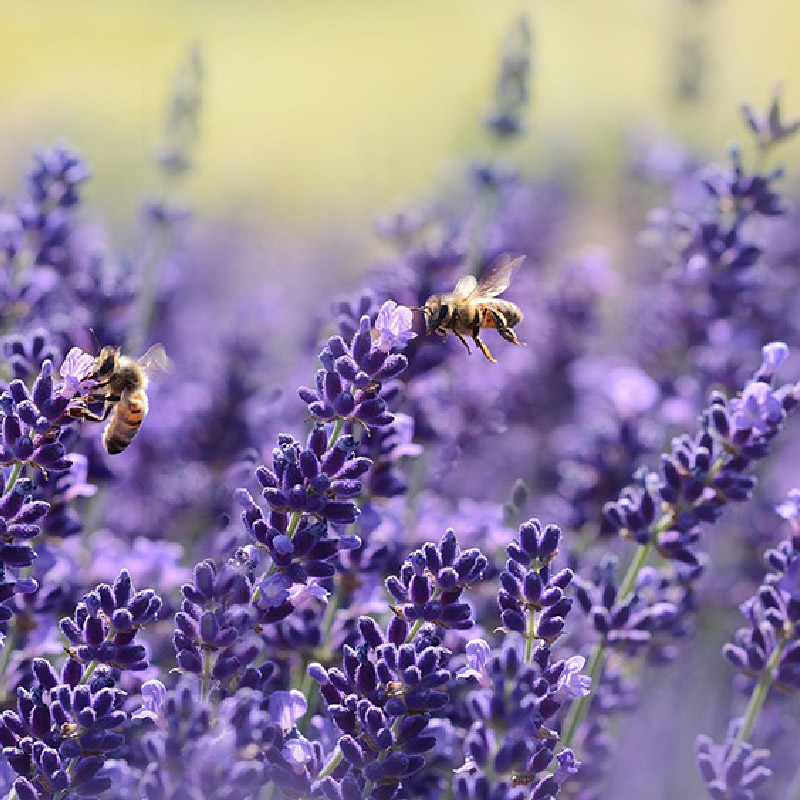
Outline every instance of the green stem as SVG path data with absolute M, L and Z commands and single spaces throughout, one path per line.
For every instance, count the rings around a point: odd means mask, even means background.
M 533 648 L 533 643 L 536 635 L 535 612 L 533 608 L 529 608 L 528 629 L 525 644 L 525 662 L 528 663 L 531 661 Z
M 590 689 L 588 694 L 579 698 L 570 708 L 561 738 L 561 745 L 563 749 L 571 746 L 576 732 L 588 713 L 594 691 L 601 674 L 604 663 L 605 645 L 601 642 L 597 642 L 590 658 L 587 674 L 591 681 Z
M 95 661 L 90 662 L 80 682 L 80 685 L 86 685 L 94 672 L 99 665 L 100 662 L 95 660 Z
M 409 632 L 406 639 L 406 643 L 411 643 L 424 623 L 422 619 L 418 619 L 414 624 Z M 435 594 L 433 600 L 437 600 L 437 596 Z
M 591 683 L 588 694 L 582 697 L 571 706 L 565 722 L 561 743 L 563 748 L 571 746 L 575 735 L 580 725 L 586 717 L 590 708 L 594 692 L 599 680 L 604 662 L 605 648 L 603 642 L 597 642 L 590 658 L 587 674 L 591 679 Z M 645 563 L 651 548 L 651 544 L 639 546 L 623 580 L 618 595 L 622 601 L 629 596 L 634 589 L 639 572 Z
M 301 512 L 297 511 L 293 511 L 290 518 L 289 524 L 286 531 L 286 536 L 291 539 L 296 531 L 300 521 L 301 516 Z
M 209 687 L 211 679 L 210 658 L 210 654 L 208 650 L 205 650 L 203 656 L 203 670 L 201 678 L 201 700 L 206 700 L 208 696 Z
M 328 761 L 317 776 L 317 780 L 320 780 L 331 775 L 336 768 L 340 763 L 343 757 L 343 755 L 338 745 L 337 745 L 332 755 Z
M 327 451 L 331 450 L 336 443 L 338 439 L 341 434 L 344 424 L 344 418 L 337 418 L 330 436 L 327 446 Z
M 10 629 L 3 646 L 2 652 L 0 652 L 0 675 L 5 675 L 11 655 L 15 648 L 17 637 L 17 627 L 15 623 Z M 0 701 L 6 703 L 8 687 L 5 687 L 0 695 Z
M 7 483 L 3 491 L 3 495 L 9 494 L 14 487 L 22 470 L 23 464 L 17 461 L 14 464 Z
M 635 555 L 622 582 L 618 595 L 620 599 L 624 601 L 634 590 L 639 572 L 644 565 L 649 554 L 652 544 L 648 544 L 639 546 Z
M 779 663 L 789 639 L 782 639 L 771 655 L 769 661 L 759 677 L 751 695 L 744 717 L 744 723 L 735 740 L 728 759 L 733 759 L 736 755 L 744 742 L 750 738 L 756 721 L 767 696 L 773 680 L 773 674 Z

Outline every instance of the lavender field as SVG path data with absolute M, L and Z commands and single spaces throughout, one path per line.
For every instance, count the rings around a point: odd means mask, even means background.
M 800 115 L 778 81 L 738 100 L 738 116 L 715 144 L 633 123 L 600 166 L 568 141 L 546 141 L 534 166 L 527 148 L 548 108 L 538 100 L 537 16 L 508 11 L 467 142 L 418 198 L 357 214 L 347 192 L 321 228 L 287 227 L 259 205 L 193 203 L 190 186 L 202 173 L 213 49 L 191 44 L 176 61 L 146 194 L 93 203 L 94 155 L 64 138 L 32 146 L 0 190 L 0 793 L 3 800 L 279 800 L 283 798 L 471 800 L 800 800 L 800 667 L 800 331 Z M 715 78 L 706 41 L 691 28 L 678 36 L 669 96 L 682 118 L 712 128 Z M 136 220 L 119 236 L 120 209 L 139 204 Z M 405 185 L 401 162 L 377 183 Z M 371 245 L 354 244 L 369 226 Z

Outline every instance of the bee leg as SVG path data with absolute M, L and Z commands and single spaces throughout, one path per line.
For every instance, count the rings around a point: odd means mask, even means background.
M 468 354 L 472 354 L 471 353 L 468 343 L 462 334 L 458 333 L 455 334 L 464 345 L 467 350 Z
M 90 394 L 80 398 L 84 404 L 88 406 L 100 403 L 106 401 L 108 395 L 102 394 Z
M 496 359 L 493 357 L 485 344 L 476 333 L 473 338 L 476 344 L 486 358 L 492 363 L 497 363 Z
M 103 422 L 107 417 L 107 413 L 101 416 L 93 413 L 88 408 L 79 406 L 68 409 L 68 415 L 72 418 L 84 421 Z
M 494 322 L 496 329 L 503 339 L 513 344 L 520 346 L 527 346 L 527 344 L 520 341 L 512 329 L 507 324 L 504 316 L 499 312 L 491 310 L 489 312 Z
M 103 398 L 107 401 L 101 416 L 90 411 L 88 407 L 84 405 L 80 406 L 74 406 L 67 411 L 68 416 L 84 421 L 101 422 L 106 421 L 113 409 L 113 403 L 118 402 L 121 397 L 115 396 Z

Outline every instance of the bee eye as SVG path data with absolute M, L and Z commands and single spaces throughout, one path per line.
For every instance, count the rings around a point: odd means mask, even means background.
M 103 358 L 95 371 L 95 375 L 104 377 L 113 372 L 115 360 L 113 355 Z

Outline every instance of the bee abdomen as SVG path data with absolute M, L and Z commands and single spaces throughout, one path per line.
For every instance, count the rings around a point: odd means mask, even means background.
M 147 398 L 143 391 L 138 391 L 129 396 L 124 395 L 114 410 L 111 419 L 104 432 L 103 441 L 105 448 L 109 454 L 118 454 L 128 447 L 137 433 L 148 410 Z
M 103 443 L 106 450 L 110 455 L 118 454 L 125 450 L 129 445 L 133 439 L 133 435 L 126 439 L 117 431 L 113 431 L 110 423 L 103 434 Z
M 509 301 L 501 300 L 493 300 L 491 303 L 484 306 L 483 311 L 484 318 L 483 327 L 496 327 L 491 311 L 499 313 L 505 322 L 506 328 L 512 328 L 521 322 L 523 318 L 523 314 L 520 308 L 515 304 Z
M 497 302 L 499 306 L 498 310 L 502 313 L 508 327 L 511 328 L 515 326 L 521 322 L 523 318 L 523 313 L 517 305 L 509 301 L 501 300 Z

